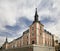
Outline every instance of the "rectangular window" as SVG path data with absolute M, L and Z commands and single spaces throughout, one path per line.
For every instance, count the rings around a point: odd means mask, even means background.
M 32 33 L 32 36 L 34 36 L 34 33 Z
M 28 46 L 28 42 L 27 40 L 27 44 Z
M 34 27 L 32 27 L 32 30 L 34 30 Z
M 28 40 L 28 35 L 27 38 Z
M 40 25 L 40 31 L 42 27 Z

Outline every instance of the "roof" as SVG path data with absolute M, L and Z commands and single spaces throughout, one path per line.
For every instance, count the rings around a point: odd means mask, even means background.
M 21 38 L 22 38 L 23 35 L 19 37 L 18 38 L 13 40 L 14 41 L 8 42 L 11 43 Z M 23 34 L 25 34 L 29 32 L 29 28 L 28 30 L 24 31 Z
M 21 38 L 22 38 L 23 35 L 15 39 L 8 43 L 11 43 Z
M 49 31 L 45 30 L 43 31 L 50 35 L 52 35 Z
M 24 30 L 23 34 L 29 33 L 29 29 L 25 31 Z

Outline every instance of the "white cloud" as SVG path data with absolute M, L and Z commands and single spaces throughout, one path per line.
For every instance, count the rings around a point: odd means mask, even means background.
M 14 5 L 11 5 L 11 3 L 4 1 L 6 2 L 2 1 L 0 3 L 0 12 L 1 10 L 0 15 L 1 22 L 3 22 L 3 24 L 13 25 L 16 21 L 15 18 L 16 20 L 15 16 L 16 18 L 16 9 Z
M 1 21 L 0 22 L 2 22 L 2 25 L 7 25 L 5 24 L 13 26 L 16 22 L 17 17 L 25 16 L 29 17 L 29 16 L 32 17 L 33 16 L 33 12 L 35 8 L 36 7 L 37 7 L 39 0 L 35 1 L 35 0 L 30 1 L 30 0 L 29 1 L 27 0 L 26 1 L 22 0 L 0 0 L 0 19 Z M 27 15 L 27 13 L 28 13 L 28 14 Z M 30 15 L 31 15 L 32 16 L 30 16 Z M 30 20 L 31 20 L 31 19 L 30 18 Z

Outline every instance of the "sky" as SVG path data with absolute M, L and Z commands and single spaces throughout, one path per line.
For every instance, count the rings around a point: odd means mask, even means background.
M 9 42 L 16 38 L 20 37 L 24 31 L 28 29 L 29 27 L 29 25 L 31 25 L 34 19 L 35 9 L 36 8 L 37 8 L 39 17 L 39 19 L 44 26 L 44 30 L 45 29 L 53 34 L 58 36 L 60 39 L 60 0 L 0 0 L 0 46 L 2 46 L 2 45 L 5 41 L 6 37 L 7 37 Z

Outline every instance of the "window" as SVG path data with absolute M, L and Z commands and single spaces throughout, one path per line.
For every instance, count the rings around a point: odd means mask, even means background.
M 42 34 L 43 33 L 40 33 L 40 37 Z
M 34 30 L 34 27 L 32 27 L 32 30 Z
M 27 44 L 28 46 L 28 42 L 27 40 Z
M 45 41 L 45 45 L 47 45 L 46 39 Z
M 34 33 L 32 33 L 32 36 L 34 36 Z
M 36 42 L 32 41 L 32 45 L 33 44 Z
M 28 40 L 28 35 L 27 38 Z
M 17 44 L 15 44 L 15 47 L 17 47 Z
M 40 37 L 42 38 L 42 33 L 40 33 Z
M 40 25 L 40 30 L 42 30 L 42 27 Z

